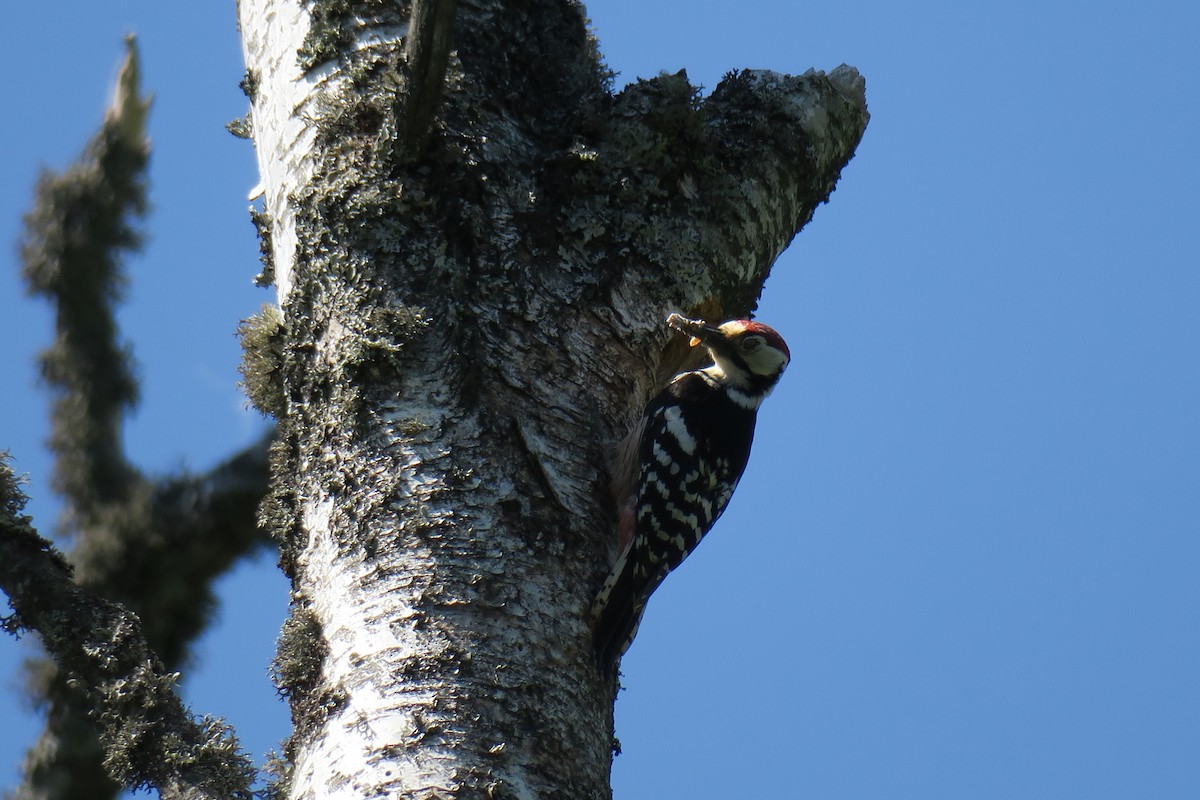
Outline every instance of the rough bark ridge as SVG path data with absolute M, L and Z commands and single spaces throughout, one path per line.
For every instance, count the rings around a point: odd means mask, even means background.
M 867 123 L 862 80 L 852 68 L 789 77 L 761 71 L 731 74 L 703 101 L 683 74 L 637 82 L 614 97 L 579 4 L 563 0 L 459 0 L 442 107 L 421 157 L 400 164 L 396 138 L 404 128 L 406 6 L 371 2 L 329 4 L 242 0 L 240 8 L 257 145 L 286 342 L 278 366 L 286 402 L 266 519 L 279 536 L 294 588 L 294 613 L 281 643 L 278 671 L 297 725 L 288 750 L 291 796 L 608 798 L 614 685 L 601 678 L 591 660 L 588 606 L 610 562 L 612 514 L 605 489 L 606 448 L 621 436 L 652 387 L 683 358 L 682 347 L 668 348 L 663 319 L 670 310 L 719 318 L 748 312 L 774 259 L 832 190 Z

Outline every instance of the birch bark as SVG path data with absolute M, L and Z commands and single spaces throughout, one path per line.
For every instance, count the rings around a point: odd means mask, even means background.
M 417 158 L 399 160 L 406 87 L 406 5 L 242 0 L 239 6 L 264 202 L 282 318 L 280 438 L 265 518 L 278 536 L 293 585 L 293 613 L 281 641 L 278 670 L 296 725 L 288 750 L 290 798 L 407 797 L 609 798 L 615 686 L 597 673 L 591 658 L 588 607 L 614 555 L 605 458 L 657 384 L 685 358 L 661 322 L 669 311 L 721 318 L 749 311 L 775 258 L 831 191 L 868 121 L 862 80 L 852 68 L 792 77 L 766 72 L 732 73 L 703 101 L 683 74 L 639 82 L 614 95 L 578 2 L 459 0 L 441 108 Z

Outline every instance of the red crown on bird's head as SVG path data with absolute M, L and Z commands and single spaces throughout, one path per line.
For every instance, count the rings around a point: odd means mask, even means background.
M 721 324 L 720 329 L 728 335 L 736 335 L 743 332 L 762 336 L 770 346 L 784 353 L 790 361 L 790 351 L 786 343 L 780 334 L 768 325 L 756 321 L 745 319 L 734 319 Z

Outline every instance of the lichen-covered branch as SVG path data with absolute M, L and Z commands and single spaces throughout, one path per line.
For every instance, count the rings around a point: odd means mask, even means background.
M 854 68 L 841 66 L 829 74 L 813 71 L 794 77 L 766 71 L 743 71 L 729 74 L 707 99 L 680 73 L 634 82 L 617 95 L 601 130 L 576 142 L 565 188 L 548 201 L 562 203 L 560 226 L 573 234 L 589 259 L 610 265 L 614 308 L 636 336 L 648 333 L 661 348 L 663 310 L 678 309 L 716 320 L 746 315 L 753 307 L 773 262 L 833 190 L 843 166 L 851 159 L 868 123 L 864 81 Z
M 29 292 L 47 297 L 55 304 L 55 343 L 41 355 L 42 377 L 54 394 L 50 443 L 55 455 L 54 487 L 66 500 L 68 525 L 88 521 L 104 504 L 126 501 L 139 479 L 125 458 L 121 434 L 123 416 L 138 399 L 130 350 L 119 342 L 114 310 L 126 283 L 121 267 L 121 254 L 138 249 L 141 239 L 133 224 L 146 210 L 146 169 L 150 152 L 144 126 L 149 100 L 140 96 L 137 50 L 131 38 L 113 102 L 100 129 L 77 163 L 60 175 L 44 173 L 39 180 L 33 207 L 27 216 L 21 252 Z
M 403 133 L 397 138 L 401 148 L 399 156 L 402 160 L 410 160 L 420 153 L 429 139 L 430 129 L 441 101 L 451 47 L 451 39 L 458 0 L 413 0 L 410 10 L 409 30 L 406 39 L 406 65 L 409 77 L 407 95 L 402 113 Z
M 269 536 L 256 525 L 257 506 L 266 492 L 268 481 L 267 456 L 272 434 L 268 435 L 207 473 L 174 475 L 139 483 L 138 490 L 127 503 L 106 509 L 102 522 L 82 529 L 71 555 L 80 585 L 130 606 L 142 618 L 148 637 L 169 666 L 184 666 L 189 646 L 207 625 L 215 603 L 211 584 L 238 560 L 269 542 Z
M 191 646 L 208 623 L 215 603 L 212 583 L 239 559 L 268 541 L 255 522 L 257 506 L 266 491 L 269 436 L 203 475 L 173 477 L 154 484 L 138 484 L 147 494 L 136 494 L 129 502 L 108 508 L 99 521 L 81 530 L 72 556 L 75 578 L 82 589 L 136 611 L 141 632 L 170 670 L 186 664 Z M 29 663 L 29 690 L 47 704 L 47 727 L 27 755 L 21 796 L 43 798 L 114 797 L 119 787 L 107 778 L 101 764 L 108 756 L 96 740 L 96 726 L 88 717 L 93 711 L 93 698 L 79 693 L 70 673 L 51 651 L 49 660 L 41 659 Z M 136 724 L 137 705 L 129 706 L 130 724 Z
M 101 127 L 77 163 L 61 174 L 41 177 L 22 243 L 24 274 L 31 292 L 49 298 L 55 309 L 56 339 L 42 356 L 43 377 L 53 394 L 51 446 L 54 452 L 54 485 L 64 498 L 63 528 L 75 537 L 72 558 L 79 587 L 137 613 L 140 632 L 170 670 L 185 664 L 190 646 L 209 620 L 214 604 L 212 582 L 242 556 L 269 541 L 256 524 L 256 506 L 267 490 L 267 437 L 208 473 L 148 477 L 128 461 L 122 443 L 122 421 L 138 395 L 130 349 L 120 343 L 114 314 L 125 282 L 120 258 L 140 242 L 133 221 L 144 212 L 149 145 L 144 130 L 149 101 L 141 95 L 136 47 L 130 38 L 113 102 Z M 47 729 L 27 757 L 22 796 L 52 798 L 114 796 L 118 787 L 106 779 L 100 765 L 107 756 L 97 744 L 94 724 L 87 719 L 92 701 L 71 688 L 70 674 L 54 662 L 36 661 L 30 664 L 30 690 L 47 706 Z M 139 724 L 134 715 L 125 724 Z
M 71 567 L 49 542 L 38 535 L 22 511 L 24 500 L 5 456 L 0 459 L 0 583 L 15 613 L 3 623 L 9 633 L 35 629 L 49 654 L 87 698 L 105 750 L 104 766 L 122 784 L 133 789 L 157 788 L 163 798 L 249 798 L 254 771 L 228 726 L 211 719 L 196 720 L 184 707 L 175 689 L 177 674 L 168 672 L 147 642 L 137 617 L 121 606 L 80 588 L 71 578 Z

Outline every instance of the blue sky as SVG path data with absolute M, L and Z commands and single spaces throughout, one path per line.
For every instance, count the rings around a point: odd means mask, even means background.
M 765 409 L 749 471 L 728 512 L 698 552 L 657 593 L 626 663 L 616 722 L 624 750 L 613 770 L 617 798 L 1070 798 L 1200 798 L 1200 256 L 1197 252 L 1200 6 L 1186 2 L 974 3 L 613 2 L 588 3 L 602 50 L 621 82 L 682 68 L 710 90 L 727 70 L 753 66 L 794 73 L 852 63 L 866 75 L 872 122 L 837 191 L 778 263 L 764 293 L 759 315 L 787 337 L 795 359 Z M 33 354 L 49 337 L 48 313 L 19 289 L 13 252 L 38 165 L 65 166 L 99 122 L 127 31 L 140 33 L 147 86 L 154 91 L 151 244 L 130 266 L 132 285 L 120 319 L 142 365 L 142 403 L 127 432 L 129 452 L 145 469 L 206 468 L 253 439 L 262 425 L 237 394 L 235 323 L 273 296 L 252 286 L 257 249 L 244 198 L 257 179 L 251 149 L 221 127 L 245 111 L 233 3 L 69 2 L 47 37 L 24 35 L 10 41 L 9 124 L 0 128 L 1 335 L 11 344 L 0 355 L 8 389 L 0 400 L 0 441 L 30 478 L 36 522 L 49 531 L 57 508 L 47 486 L 45 396 L 34 388 Z M 268 561 L 240 569 L 224 582 L 221 622 L 206 638 L 185 689 L 197 711 L 227 715 L 258 758 L 286 733 L 286 715 L 265 677 L 287 594 Z M 24 712 L 8 714 L 0 736 L 0 785 L 10 787 L 37 722 Z M 16 710 L 19 646 L 0 640 L 0 704 Z M 14 31 L 46 30 L 43 8 L 17 3 L 5 16 Z

